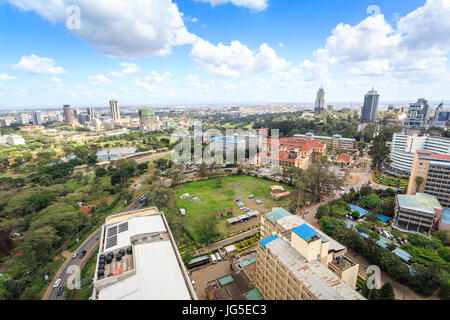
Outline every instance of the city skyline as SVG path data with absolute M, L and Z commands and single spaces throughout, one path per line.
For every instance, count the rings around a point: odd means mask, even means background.
M 94 21 L 92 9 L 80 1 L 60 1 L 51 13 L 42 1 L 26 1 L 8 0 L 0 6 L 0 25 L 10 33 L 1 35 L 2 41 L 8 44 L 8 50 L 0 54 L 0 109 L 55 106 L 63 104 L 101 106 L 114 97 L 124 105 L 161 104 L 258 103 L 293 103 L 314 102 L 314 94 L 322 82 L 327 94 L 327 102 L 339 101 L 361 103 L 365 92 L 374 85 L 384 98 L 380 103 L 391 101 L 412 101 L 425 96 L 429 102 L 445 100 L 450 77 L 448 66 L 450 43 L 450 6 L 446 0 L 410 1 L 401 3 L 394 1 L 383 2 L 349 1 L 342 3 L 322 0 L 313 3 L 258 1 L 223 1 L 218 4 L 214 1 L 149 1 L 133 0 L 134 8 L 119 3 L 106 12 L 103 1 L 97 1 Z M 67 16 L 66 11 L 69 4 L 79 6 L 81 15 L 80 29 L 66 29 Z M 142 13 L 137 15 L 136 21 L 130 21 L 120 13 L 141 9 Z M 137 29 L 138 22 L 147 30 L 157 30 L 152 38 Z M 151 8 L 158 8 L 165 19 L 155 16 Z M 130 27 L 117 29 L 113 21 Z M 97 33 L 101 39 L 92 39 L 92 32 Z M 430 27 L 425 30 L 419 27 L 425 23 Z M 318 24 L 320 13 L 326 16 Z M 325 14 L 320 7 L 328 8 Z M 235 22 L 229 25 L 230 17 Z

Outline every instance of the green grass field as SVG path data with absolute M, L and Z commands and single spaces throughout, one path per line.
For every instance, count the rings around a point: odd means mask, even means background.
M 262 214 L 274 207 L 285 207 L 287 209 L 290 202 L 290 198 L 283 199 L 278 201 L 273 200 L 270 194 L 270 187 L 274 185 L 281 185 L 276 182 L 247 176 L 235 176 L 222 178 L 220 184 L 217 179 L 187 183 L 175 189 L 177 195 L 177 208 L 186 208 L 186 216 L 183 218 L 184 224 L 190 230 L 196 220 L 203 217 L 213 216 L 216 211 L 234 208 L 234 216 L 238 216 L 246 212 L 240 210 L 238 206 L 235 204 L 236 199 L 241 199 L 247 207 L 253 210 L 258 210 Z M 228 226 L 227 220 L 233 216 L 223 217 L 218 221 L 218 228 L 220 233 L 226 233 L 234 230 Z M 179 197 L 185 193 L 189 193 L 190 197 L 189 199 L 182 199 Z M 189 199 L 196 196 L 199 197 L 201 200 L 197 202 L 191 202 Z M 291 186 L 283 185 L 286 191 L 292 191 L 294 189 Z M 256 200 L 263 200 L 263 204 L 260 205 L 256 204 Z M 248 199 L 249 195 L 255 195 L 254 199 Z

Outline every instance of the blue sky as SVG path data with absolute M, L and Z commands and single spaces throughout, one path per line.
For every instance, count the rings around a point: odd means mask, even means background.
M 369 0 L 317 0 L 313 1 L 277 0 L 90 0 L 0 0 L 0 92 L 0 108 L 57 106 L 67 104 L 81 107 L 106 105 L 109 99 L 116 98 L 123 105 L 215 103 L 313 102 L 318 88 L 323 84 L 328 103 L 351 102 L 360 103 L 365 93 L 374 85 L 381 95 L 381 101 L 414 101 L 420 97 L 436 100 L 449 99 L 450 75 L 448 68 L 450 45 L 450 0 L 444 0 Z M 66 10 L 71 4 L 80 8 L 80 29 L 68 30 L 66 22 L 70 15 Z M 378 11 L 367 11 L 371 5 Z

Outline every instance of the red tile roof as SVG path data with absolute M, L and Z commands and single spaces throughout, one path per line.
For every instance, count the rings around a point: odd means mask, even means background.
M 339 154 L 336 159 L 337 162 L 342 162 L 349 163 L 351 159 L 351 157 L 347 154 Z

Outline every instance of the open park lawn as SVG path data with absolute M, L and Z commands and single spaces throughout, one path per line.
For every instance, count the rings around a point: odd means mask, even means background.
M 177 200 L 177 208 L 186 208 L 186 216 L 183 218 L 184 224 L 191 231 L 195 221 L 204 217 L 213 216 L 216 211 L 228 210 L 233 207 L 234 211 L 233 216 L 228 216 L 218 219 L 218 229 L 222 234 L 242 229 L 249 226 L 252 220 L 246 223 L 241 223 L 231 227 L 227 224 L 227 219 L 246 213 L 240 209 L 235 202 L 239 198 L 250 209 L 259 211 L 262 215 L 274 207 L 283 207 L 288 208 L 290 201 L 290 197 L 277 201 L 273 200 L 270 194 L 270 187 L 274 185 L 283 185 L 286 191 L 293 191 L 292 187 L 268 180 L 245 176 L 235 176 L 218 179 L 214 179 L 187 183 L 176 188 Z M 189 192 L 189 199 L 181 199 L 180 196 Z M 189 201 L 194 197 L 199 197 L 201 201 L 193 202 Z M 258 205 L 255 200 L 263 200 L 262 204 Z M 255 199 L 248 199 L 249 195 L 254 195 Z M 255 223 L 260 221 L 255 219 Z

